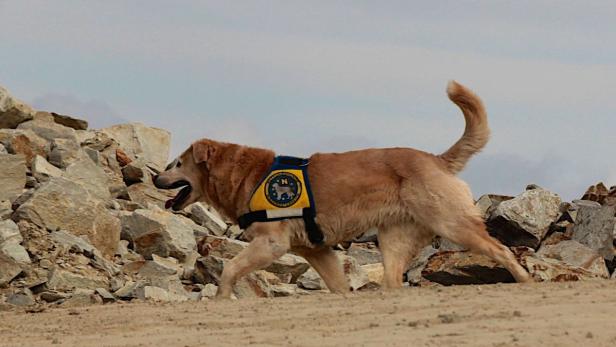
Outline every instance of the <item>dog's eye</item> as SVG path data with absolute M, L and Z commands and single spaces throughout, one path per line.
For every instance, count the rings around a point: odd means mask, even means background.
M 176 168 L 180 168 L 182 164 L 181 162 L 178 162 L 176 166 Z

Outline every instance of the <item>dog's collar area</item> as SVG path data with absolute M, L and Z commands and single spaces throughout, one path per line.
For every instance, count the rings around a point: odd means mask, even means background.
M 253 191 L 249 205 L 249 212 L 238 218 L 240 228 L 245 229 L 255 222 L 269 222 L 287 219 L 300 218 L 304 220 L 305 228 L 309 239 L 314 245 L 323 244 L 324 236 L 315 220 L 316 210 L 308 177 L 307 170 L 309 163 L 308 159 L 285 156 L 277 156 L 268 172 Z

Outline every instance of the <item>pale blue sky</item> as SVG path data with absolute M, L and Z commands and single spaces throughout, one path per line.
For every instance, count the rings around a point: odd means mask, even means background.
M 170 1 L 0 0 L 0 83 L 18 97 L 39 108 L 81 116 L 97 127 L 124 121 L 140 121 L 172 132 L 174 154 L 201 137 L 272 148 L 281 154 L 306 155 L 316 151 L 339 151 L 369 147 L 409 146 L 440 153 L 457 140 L 463 129 L 463 116 L 444 96 L 447 80 L 456 79 L 478 92 L 488 107 L 493 137 L 485 151 L 474 159 L 462 176 L 469 181 L 476 195 L 487 192 L 518 194 L 527 183 L 538 183 L 570 199 L 579 196 L 587 186 L 600 180 L 616 185 L 616 162 L 614 158 L 616 119 L 616 1 L 336 1 Z

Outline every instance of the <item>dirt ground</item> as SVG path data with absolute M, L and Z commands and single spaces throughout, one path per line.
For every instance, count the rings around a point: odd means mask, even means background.
M 541 346 L 616 346 L 616 280 L 595 282 L 551 283 L 523 285 L 514 284 L 428 288 L 406 288 L 392 292 L 371 291 L 352 294 L 347 297 L 329 294 L 319 294 L 297 297 L 269 299 L 247 299 L 232 301 L 204 301 L 197 303 L 164 304 L 144 303 L 121 303 L 68 309 L 49 308 L 39 313 L 27 313 L 23 310 L 0 312 L 0 346 L 239 346 L 251 344 L 257 346 Z

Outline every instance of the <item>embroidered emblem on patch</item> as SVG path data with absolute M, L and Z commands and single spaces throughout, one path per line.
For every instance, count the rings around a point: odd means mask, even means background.
M 302 191 L 301 181 L 294 174 L 287 172 L 280 172 L 271 176 L 266 182 L 264 187 L 265 191 L 265 195 L 269 203 L 277 207 L 282 208 L 293 205 L 300 198 Z

